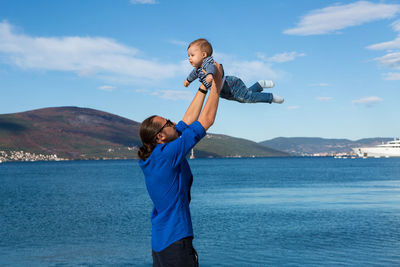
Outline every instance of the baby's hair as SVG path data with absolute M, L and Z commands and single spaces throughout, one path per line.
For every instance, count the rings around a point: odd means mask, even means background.
M 207 56 L 208 57 L 212 55 L 213 51 L 212 45 L 205 39 L 203 38 L 201 38 L 191 42 L 188 47 L 188 49 L 192 46 L 197 45 L 201 48 L 199 49 L 203 52 L 206 52 Z

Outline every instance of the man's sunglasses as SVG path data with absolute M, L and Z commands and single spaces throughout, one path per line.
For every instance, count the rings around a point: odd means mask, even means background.
M 167 119 L 166 123 L 160 128 L 154 136 L 155 139 L 156 137 L 165 127 L 172 126 L 175 124 L 172 122 L 168 119 Z

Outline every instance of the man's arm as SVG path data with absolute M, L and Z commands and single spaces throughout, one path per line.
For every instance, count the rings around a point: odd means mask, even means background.
M 198 90 L 186 112 L 182 120 L 183 121 L 188 125 L 192 124 L 194 121 L 198 120 L 200 121 L 199 117 L 205 98 L 206 95 L 202 92 Z M 220 65 L 216 62 L 215 63 L 216 69 L 216 73 L 215 78 L 212 83 L 217 90 L 217 94 L 219 97 L 219 93 L 222 86 L 221 84 L 222 82 L 222 69 Z M 207 130 L 212 124 L 207 123 L 206 120 L 209 117 L 204 115 L 202 119 L 204 123 L 205 124 L 201 123 L 203 127 Z M 200 84 L 200 89 L 207 91 L 206 87 L 202 84 Z M 206 106 L 205 106 L 203 110 L 202 114 L 204 113 Z M 207 106 L 207 104 L 209 100 L 208 99 L 206 104 Z M 211 94 L 211 92 L 209 98 L 210 100 Z M 204 127 L 206 124 L 207 128 Z M 215 118 L 215 114 L 214 117 L 213 122 Z M 209 91 L 213 91 L 212 89 Z M 209 111 L 206 112 L 209 113 Z
M 211 126 L 214 123 L 218 107 L 220 89 L 218 89 L 215 80 L 213 80 L 212 83 L 211 87 L 210 94 L 202 111 L 198 120 L 205 130 L 207 131 Z
M 205 98 L 206 94 L 198 90 L 196 94 L 186 112 L 182 120 L 184 122 L 188 125 L 192 124 L 193 122 L 197 120 L 201 111 Z M 204 86 L 201 84 L 200 88 L 204 87 L 205 91 L 206 90 Z

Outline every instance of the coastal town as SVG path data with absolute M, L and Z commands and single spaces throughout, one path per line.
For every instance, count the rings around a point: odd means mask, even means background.
M 354 158 L 363 157 L 361 158 L 373 157 L 377 158 L 384 157 L 400 157 L 400 139 L 394 139 L 394 140 L 374 146 L 364 147 L 357 147 L 353 148 L 349 151 L 340 151 L 318 152 L 310 153 L 302 152 L 306 149 L 299 153 L 297 150 L 284 151 L 287 152 L 286 156 L 297 157 L 332 157 L 341 159 L 344 158 Z M 8 151 L 0 150 L 0 163 L 5 162 L 22 162 L 45 161 L 59 161 L 72 160 L 72 158 L 64 158 L 60 157 L 56 154 L 46 154 L 30 152 L 19 150 L 16 151 L 12 150 Z M 137 145 L 130 147 L 109 147 L 105 149 L 107 155 L 98 156 L 83 154 L 77 159 L 86 160 L 98 160 L 121 159 L 129 159 L 138 149 Z M 243 157 L 256 158 L 261 156 L 255 154 L 249 155 L 233 154 L 235 155 L 226 155 L 221 157 L 230 158 L 241 158 Z M 192 148 L 189 159 L 197 158 L 195 151 Z
M 21 150 L 15 151 L 8 151 L 0 150 L 0 163 L 7 162 L 24 162 L 47 161 L 61 161 L 78 160 L 76 159 L 83 160 L 103 160 L 126 159 L 131 158 L 125 154 L 117 153 L 124 149 L 118 148 L 105 148 L 106 153 L 111 154 L 108 156 L 89 156 L 86 154 L 81 154 L 81 158 L 69 158 L 61 157 L 56 154 L 46 154 L 30 152 L 25 151 Z M 138 148 L 135 146 L 130 147 L 125 147 L 126 150 L 130 152 L 135 155 Z
M 55 154 L 50 154 L 48 155 L 39 153 L 37 154 L 32 152 L 20 151 L 0 151 L 0 163 L 7 162 L 24 162 L 47 161 L 66 161 L 72 159 L 64 158 L 60 157 Z M 352 153 L 340 153 L 336 154 L 328 153 L 316 153 L 312 154 L 305 154 L 299 155 L 305 157 L 334 157 L 336 158 L 355 157 L 356 155 Z M 239 158 L 244 157 L 240 155 L 235 155 L 228 158 Z M 104 159 L 117 159 L 112 157 L 110 158 L 106 158 L 92 158 L 96 160 Z M 190 159 L 195 158 L 192 152 Z M 108 152 L 113 152 L 112 149 L 108 149 Z M 255 158 L 256 156 L 254 155 L 249 157 Z M 127 149 L 132 150 L 132 147 Z M 119 156 L 118 159 L 122 159 Z
M 31 153 L 32 152 L 18 151 L 0 151 L 0 163 L 8 161 L 58 161 L 69 160 L 67 159 L 58 157 L 56 154 L 52 154 L 48 155 Z

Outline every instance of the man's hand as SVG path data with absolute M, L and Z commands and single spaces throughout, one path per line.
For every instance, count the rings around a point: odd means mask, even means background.
M 213 80 L 213 75 L 212 74 L 208 74 L 206 77 L 206 82 L 209 84 L 211 84 Z
M 184 86 L 187 87 L 190 85 L 190 82 L 187 80 L 184 81 Z

